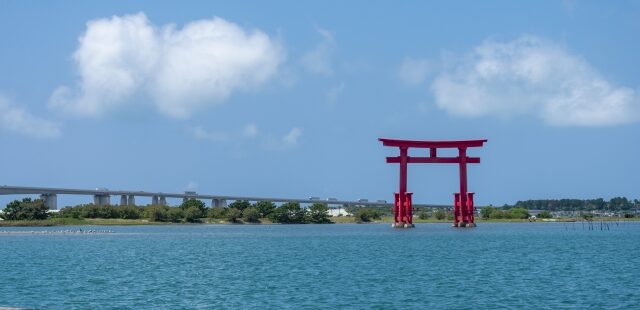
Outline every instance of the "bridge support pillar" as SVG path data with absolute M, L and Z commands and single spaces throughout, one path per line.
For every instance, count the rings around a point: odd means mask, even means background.
M 128 205 L 128 200 L 127 195 L 121 195 L 120 202 L 120 206 L 124 206 Z
M 49 210 L 57 210 L 57 195 L 55 194 L 41 194 L 40 197 L 40 199 L 44 200 L 45 205 L 47 206 Z
M 135 196 L 133 195 L 129 195 L 128 198 L 127 205 L 131 206 L 135 206 Z
M 154 205 L 158 205 L 159 203 L 159 197 L 157 196 L 152 196 L 152 200 L 151 204 Z
M 212 207 L 217 208 L 223 208 L 227 207 L 227 203 L 225 199 L 212 199 Z
M 167 205 L 166 197 L 164 196 L 160 196 L 159 203 L 160 205 L 165 206 Z
M 108 195 L 94 195 L 94 203 L 97 207 L 98 206 L 110 205 L 110 196 Z

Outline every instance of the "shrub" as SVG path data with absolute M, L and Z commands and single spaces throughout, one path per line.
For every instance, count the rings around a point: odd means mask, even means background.
M 242 212 L 242 218 L 245 222 L 256 223 L 261 222 L 259 221 L 260 215 L 260 213 L 258 209 L 254 207 L 249 207 Z
M 497 211 L 499 212 L 495 207 L 489 206 L 485 206 L 487 207 L 482 207 L 480 210 L 481 217 L 485 219 L 493 218 L 492 214 Z
M 239 210 L 235 208 L 229 208 L 226 210 L 225 217 L 227 220 L 228 221 L 233 223 L 238 222 L 238 219 L 242 216 L 242 212 Z
M 373 209 L 364 208 L 360 208 L 355 212 L 354 216 L 356 221 L 359 222 L 369 222 L 372 220 L 376 219 L 380 219 L 382 214 L 378 211 Z
M 57 217 L 64 218 L 75 218 L 77 219 L 82 217 L 80 209 L 76 207 L 67 206 L 62 209 L 58 212 Z
M 290 202 L 281 205 L 274 210 L 271 214 L 270 218 L 273 222 L 285 224 L 301 224 L 306 223 L 305 216 L 306 218 L 306 211 L 300 207 L 299 203 Z
M 222 219 L 226 218 L 226 216 L 227 208 L 210 208 L 207 213 L 207 217 L 209 218 L 216 219 Z
M 47 219 L 49 216 L 48 209 L 44 202 L 44 200 L 40 199 L 33 200 L 30 198 L 25 198 L 21 201 L 15 200 L 7 204 L 1 216 L 4 220 L 38 220 Z
M 248 201 L 244 200 L 237 200 L 235 201 L 229 205 L 229 209 L 234 208 L 240 211 L 241 212 L 246 209 L 250 207 L 251 207 L 251 205 Z
M 544 211 L 540 212 L 537 216 L 539 218 L 553 218 L 553 216 L 550 211 Z
M 510 209 L 506 212 L 507 218 L 514 219 L 526 219 L 530 217 L 530 216 L 527 209 L 523 208 L 514 208 Z
M 430 217 L 429 213 L 423 210 L 418 213 L 418 218 L 422 220 L 425 220 L 429 218 Z
M 438 220 L 443 220 L 445 219 L 447 215 L 445 211 L 441 209 L 439 209 L 434 213 L 434 217 Z
M 116 210 L 119 218 L 124 219 L 136 219 L 140 218 L 140 211 L 137 207 L 131 206 L 120 206 L 116 208 Z
M 308 221 L 308 222 L 318 224 L 322 224 L 331 223 L 331 220 L 329 218 L 328 209 L 327 205 L 320 203 L 314 203 L 309 209 L 307 213 Z
M 273 202 L 267 201 L 259 201 L 253 206 L 259 211 L 260 215 L 260 217 L 265 218 L 269 217 L 274 210 L 275 210 L 276 206 Z
M 201 215 L 206 213 L 206 206 L 204 202 L 200 200 L 191 198 L 183 202 L 183 203 L 178 207 L 184 211 L 188 210 L 189 208 L 194 207 L 198 209 Z
M 167 207 L 159 205 L 151 205 L 147 207 L 146 206 L 145 212 L 148 219 L 153 222 L 162 222 L 167 220 Z
M 505 212 L 500 210 L 495 209 L 490 215 L 490 218 L 495 219 L 500 219 L 505 218 Z
M 201 217 L 203 216 L 203 212 L 199 207 L 195 206 L 192 206 L 187 208 L 187 209 L 183 211 L 184 220 L 191 223 L 196 222 L 198 222 Z
M 184 212 L 182 209 L 178 208 L 168 208 L 167 215 L 167 220 L 174 223 L 177 223 L 182 221 L 184 217 Z

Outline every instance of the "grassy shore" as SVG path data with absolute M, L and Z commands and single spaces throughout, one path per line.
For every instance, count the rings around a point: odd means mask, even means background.
M 151 222 L 146 219 L 87 219 L 65 218 L 52 218 L 45 220 L 19 221 L 0 221 L 0 227 L 22 227 L 55 226 L 66 226 L 77 225 L 81 226 L 96 225 L 108 225 L 112 226 L 123 225 L 159 225 L 176 224 L 167 222 Z M 218 219 L 212 219 L 204 218 L 201 223 L 208 224 L 244 224 L 248 225 L 257 224 L 273 224 L 270 220 L 265 218 L 260 219 L 260 223 L 242 223 L 244 222 L 232 223 Z M 476 219 L 477 224 L 496 222 L 521 223 L 530 222 L 526 219 Z M 356 219 L 351 216 L 343 216 L 339 217 L 332 217 L 331 220 L 337 224 L 341 224 L 356 223 Z M 607 221 L 638 221 L 638 218 L 633 218 L 607 217 L 605 218 L 595 218 L 592 222 Z M 438 220 L 434 218 L 424 219 L 419 219 L 415 218 L 413 223 L 451 223 L 451 220 Z M 371 221 L 371 223 L 392 223 L 394 219 L 390 216 L 385 216 L 380 219 Z M 553 222 L 569 222 L 584 221 L 582 218 L 556 218 Z M 540 218 L 536 222 L 544 222 Z

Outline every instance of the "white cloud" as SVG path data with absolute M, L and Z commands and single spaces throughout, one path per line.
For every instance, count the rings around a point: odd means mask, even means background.
M 302 133 L 301 129 L 297 127 L 293 127 L 282 139 L 282 142 L 287 146 L 291 146 L 297 144 L 298 140 Z
M 157 102 L 161 112 L 172 116 L 183 117 L 187 116 L 199 106 L 224 100 L 234 90 L 251 88 L 261 84 L 274 75 L 283 58 L 280 48 L 264 33 L 257 31 L 247 33 L 238 26 L 219 18 L 193 22 L 177 32 L 173 27 L 166 27 L 163 34 L 164 52 L 152 88 L 152 92 Z
M 259 133 L 257 126 L 253 123 L 249 123 L 243 127 L 242 131 L 229 132 L 227 131 L 219 131 L 207 130 L 200 126 L 187 127 L 187 131 L 195 138 L 201 140 L 206 140 L 216 142 L 226 142 L 234 140 L 248 139 L 255 138 Z
M 204 140 L 219 143 L 229 143 L 234 142 L 241 145 L 247 141 L 252 140 L 252 143 L 257 140 L 264 149 L 271 151 L 280 151 L 289 149 L 293 147 L 297 144 L 302 133 L 302 128 L 294 127 L 284 135 L 280 137 L 278 137 L 268 133 L 261 133 L 258 129 L 257 125 L 250 123 L 242 127 L 242 130 L 230 131 L 215 131 L 207 130 L 199 126 L 191 127 L 187 127 L 187 132 L 195 138 L 199 140 Z
M 207 140 L 215 142 L 224 142 L 230 140 L 230 135 L 224 132 L 214 131 L 208 131 L 203 128 L 199 126 L 193 127 L 187 127 L 188 131 L 197 139 L 202 140 Z
M 331 88 L 327 91 L 327 98 L 329 101 L 330 102 L 335 102 L 345 89 L 345 84 L 346 83 L 342 82 L 340 84 L 335 86 Z
M 428 75 L 432 70 L 432 66 L 428 60 L 424 59 L 419 59 L 405 58 L 400 66 L 398 70 L 398 76 L 402 82 L 408 85 L 417 85 L 425 81 Z
M 322 38 L 321 42 L 313 49 L 304 54 L 301 60 L 302 65 L 309 71 L 312 73 L 327 76 L 333 75 L 332 55 L 336 45 L 332 34 L 328 31 L 323 29 L 317 28 L 316 30 Z
M 158 39 L 157 31 L 149 22 L 143 13 L 135 15 L 129 15 L 122 17 L 115 16 L 109 19 L 92 20 L 87 23 L 87 30 L 79 39 L 79 48 L 74 52 L 73 58 L 79 70 L 80 79 L 77 92 L 63 85 L 55 90 L 50 100 L 50 106 L 71 113 L 82 116 L 96 116 L 113 109 L 125 103 L 126 99 L 139 89 L 146 81 L 157 66 L 161 51 L 161 44 Z
M 263 148 L 270 151 L 283 151 L 291 149 L 297 145 L 302 134 L 302 129 L 297 127 L 293 127 L 289 132 L 279 138 L 271 135 L 266 135 L 263 140 Z
M 437 105 L 451 114 L 472 117 L 490 115 L 505 117 L 521 114 L 535 114 L 552 125 L 601 126 L 629 123 L 638 119 L 640 108 L 640 99 L 637 91 L 627 87 L 615 85 L 607 80 L 594 68 L 582 58 L 571 53 L 561 46 L 550 41 L 534 36 L 523 36 L 513 41 L 505 42 L 487 41 L 478 46 L 464 58 L 454 62 L 436 77 L 431 86 Z
M 221 18 L 194 21 L 177 30 L 175 24 L 158 27 L 151 24 L 143 13 L 88 21 L 86 32 L 79 38 L 79 46 L 73 57 L 79 71 L 80 78 L 76 91 L 64 86 L 55 90 L 50 100 L 50 107 L 81 116 L 97 116 L 127 104 L 135 104 L 127 101 L 135 92 L 144 91 L 153 98 L 157 109 L 163 114 L 177 118 L 185 118 L 206 105 L 219 104 L 236 91 L 255 88 L 273 77 L 285 56 L 278 43 L 259 30 L 248 31 Z
M 38 138 L 52 138 L 60 136 L 61 132 L 59 124 L 34 116 L 27 111 L 10 103 L 7 99 L 0 97 L 0 126 L 6 130 L 21 134 L 27 136 Z
M 252 123 L 245 125 L 243 132 L 243 135 L 248 138 L 253 138 L 257 136 L 258 134 L 258 129 L 256 125 Z

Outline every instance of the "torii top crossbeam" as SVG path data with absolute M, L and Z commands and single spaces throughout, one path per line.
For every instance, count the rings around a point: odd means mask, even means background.
M 466 164 L 471 163 L 480 163 L 480 157 L 467 157 L 467 148 L 476 147 L 481 147 L 489 140 L 484 139 L 478 140 L 436 141 L 428 141 L 406 140 L 379 138 L 383 146 L 398 147 L 400 152 L 399 156 L 386 158 L 386 163 L 396 163 L 400 164 L 400 178 L 399 191 L 395 196 L 394 216 L 396 225 L 412 226 L 411 193 L 407 193 L 407 164 L 412 163 L 454 163 L 459 164 L 460 170 L 460 192 L 455 194 L 454 207 L 454 226 L 458 226 L 461 221 L 465 226 L 469 223 L 474 225 L 473 210 L 473 193 L 467 193 L 467 173 Z M 437 157 L 437 148 L 457 148 L 459 153 L 457 157 Z M 408 148 L 430 148 L 429 157 L 424 157 L 408 156 Z
M 379 138 L 379 141 L 383 142 L 383 146 L 402 147 L 427 148 L 448 148 L 471 147 L 480 147 L 489 140 L 484 139 L 480 140 L 437 141 L 408 140 L 404 140 L 383 138 Z

